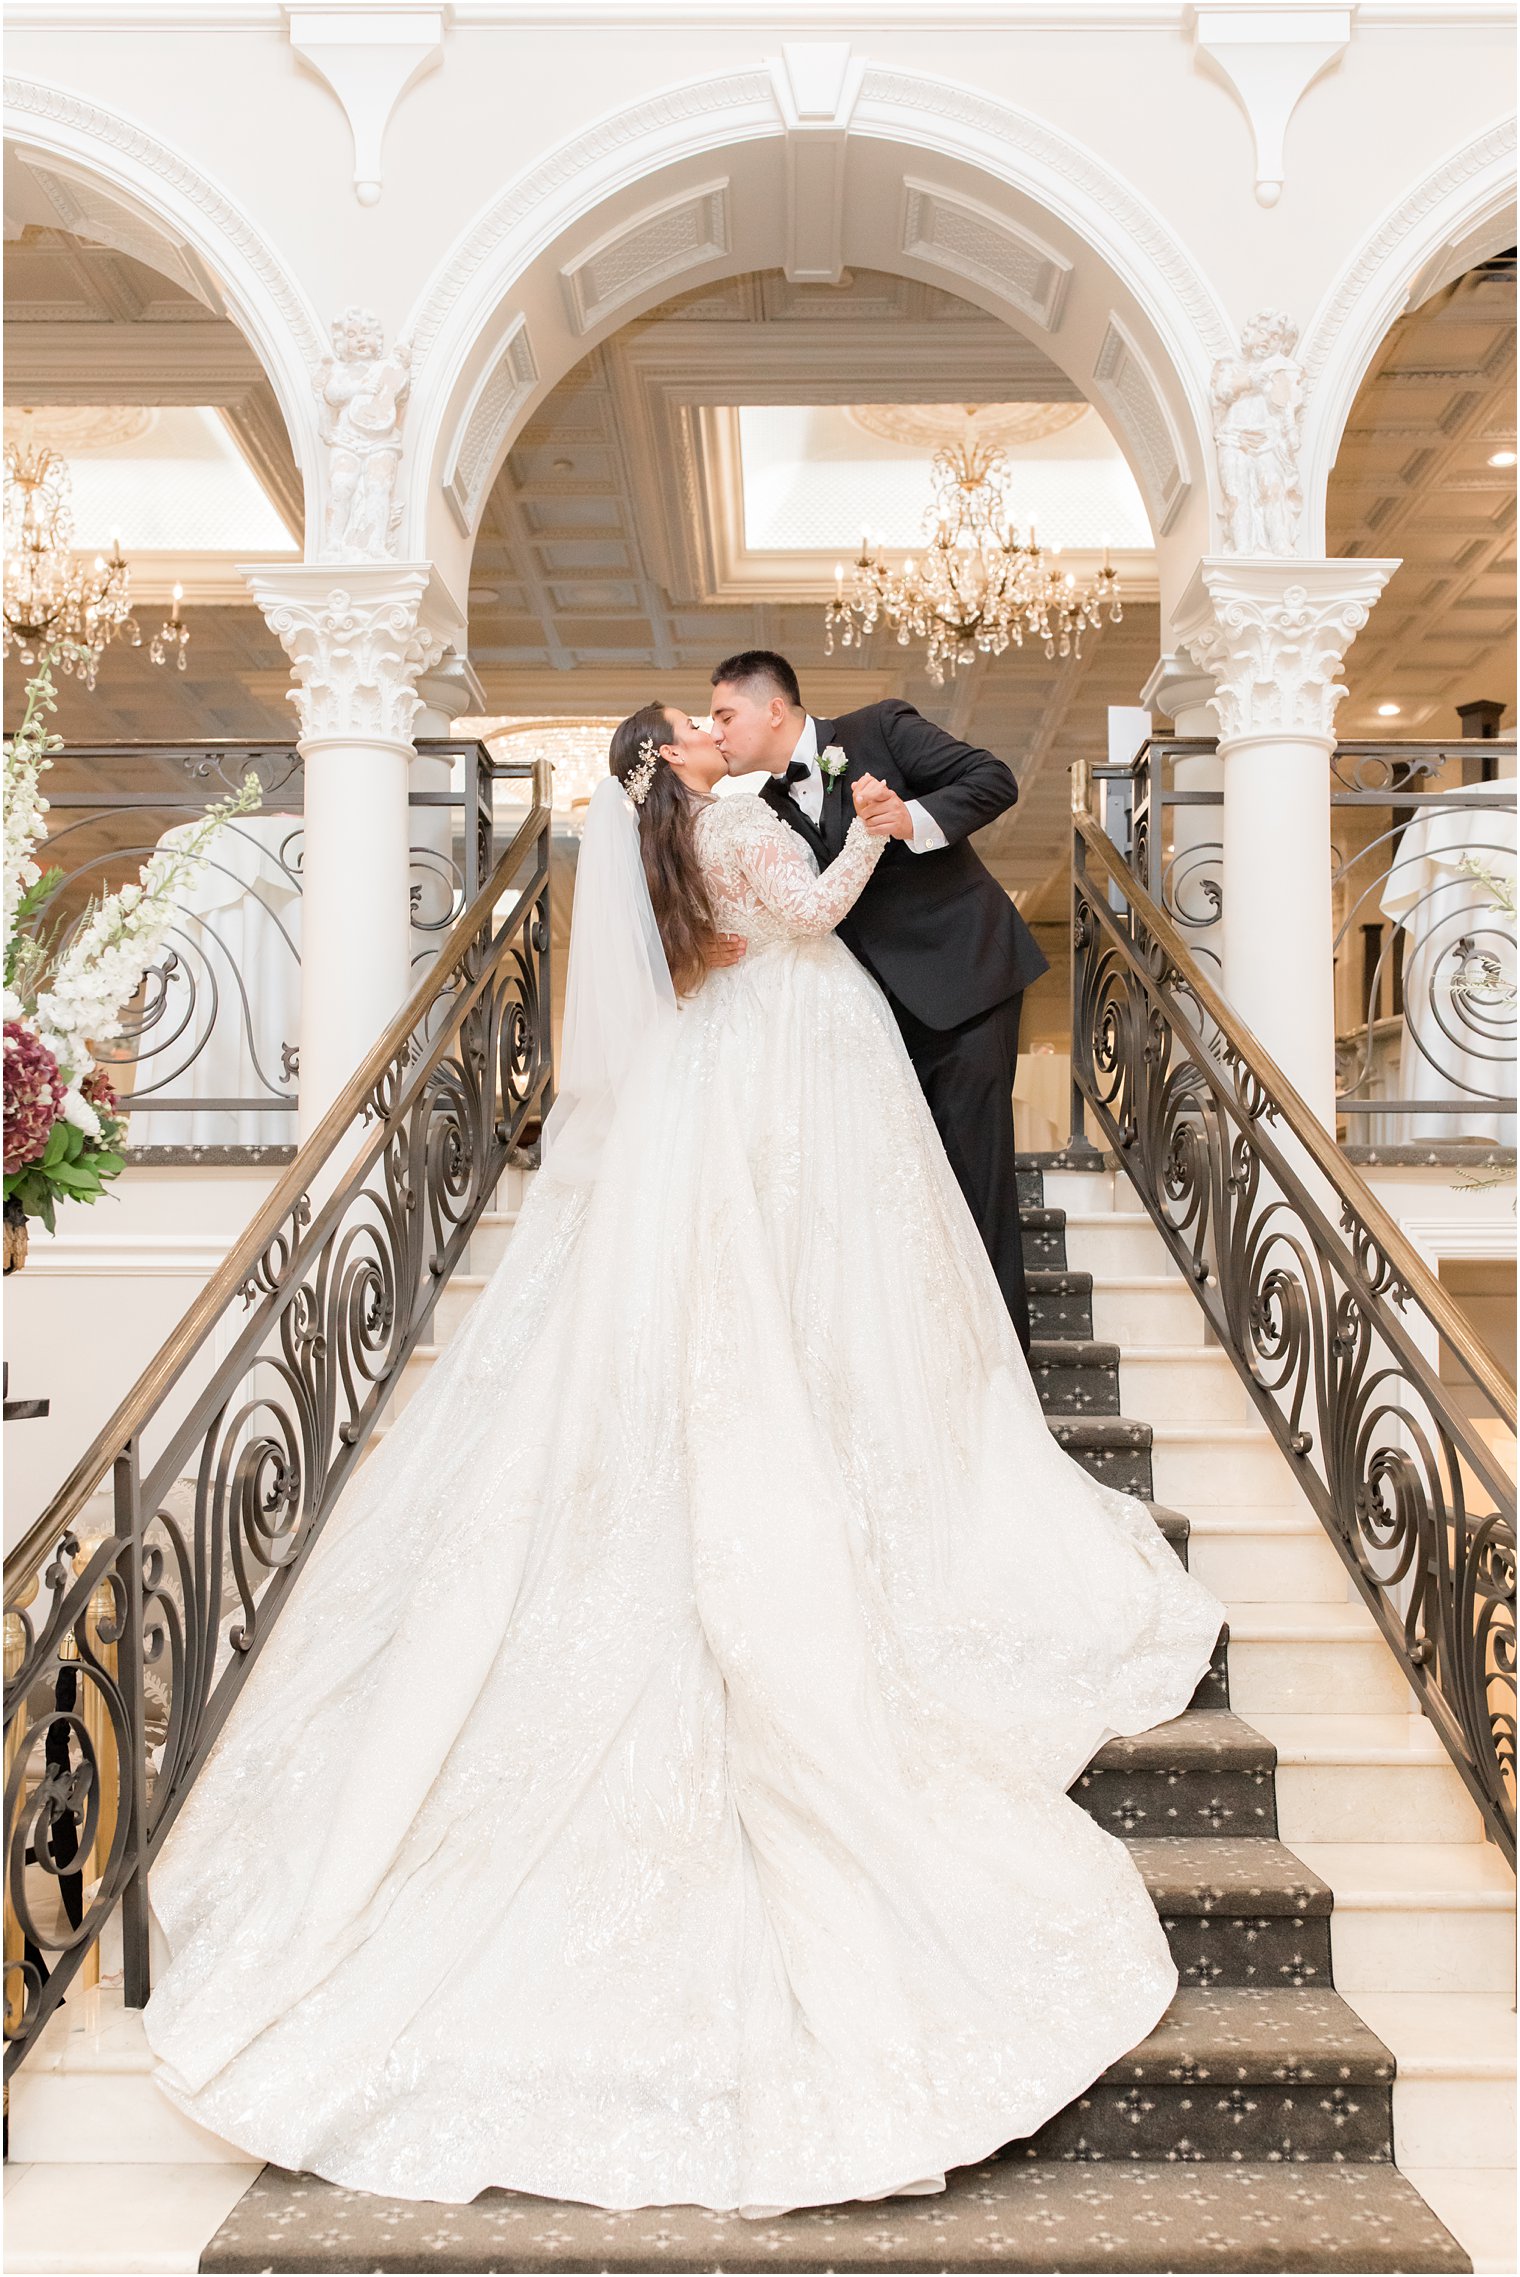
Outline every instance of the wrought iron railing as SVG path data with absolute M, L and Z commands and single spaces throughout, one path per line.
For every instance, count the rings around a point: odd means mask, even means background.
M 1498 1843 L 1515 1859 L 1515 1393 L 1444 1290 L 1260 1045 L 1237 1021 L 1193 956 L 1181 932 L 1090 815 L 1087 769 L 1074 775 L 1073 1072 L 1077 1108 L 1117 1156 L 1312 1504 Z
M 116 1090 L 132 1119 L 127 1137 L 134 1151 L 187 1144 L 242 1147 L 287 1143 L 294 1136 L 299 1066 L 296 1038 L 301 967 L 304 765 L 293 744 L 223 742 L 67 747 L 46 778 L 49 831 L 42 859 L 63 872 L 41 919 L 58 922 L 64 939 L 94 892 L 123 882 L 178 827 L 188 828 L 253 772 L 263 790 L 259 810 L 233 823 L 177 890 L 174 921 L 109 1054 Z M 458 763 L 455 788 L 411 791 L 410 912 L 415 977 L 431 962 L 440 942 L 489 874 L 493 851 L 493 787 L 499 779 L 532 777 L 531 762 L 497 763 L 477 741 L 434 739 L 417 744 L 420 757 Z
M 1330 800 L 1334 833 L 1337 1108 L 1348 1143 L 1386 1149 L 1467 1140 L 1513 1147 L 1516 1098 L 1515 781 L 1465 781 L 1477 766 L 1513 765 L 1513 742 L 1469 738 L 1445 742 L 1363 741 L 1339 744 L 1331 762 Z M 1190 952 L 1210 979 L 1221 979 L 1218 944 L 1223 901 L 1220 787 L 1208 780 L 1216 746 L 1206 738 L 1152 737 L 1129 765 L 1093 768 L 1104 802 L 1099 818 L 1151 897 L 1184 936 Z
M 550 784 L 547 764 L 534 777 L 532 810 L 413 994 L 45 1513 L 5 1561 L 6 2072 L 22 2057 L 86 1962 L 98 1968 L 101 1934 L 119 1921 L 124 1999 L 141 2006 L 149 1992 L 146 1872 L 397 1382 L 490 1194 L 551 1095 L 549 916 Z

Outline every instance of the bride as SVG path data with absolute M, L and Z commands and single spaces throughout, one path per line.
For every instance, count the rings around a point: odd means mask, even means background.
M 1179 1714 L 1209 1662 L 1223 1609 L 1176 1561 L 1142 1504 L 1096 1484 L 1051 1438 L 993 1273 L 882 993 L 831 931 L 867 883 L 884 844 L 858 816 L 827 871 L 758 797 L 714 797 L 724 759 L 686 714 L 652 706 L 621 725 L 585 826 L 575 898 L 562 1093 L 509 1251 L 459 1334 L 329 1520 L 152 1872 L 152 1905 L 170 1952 L 144 2016 L 159 2085 L 192 2118 L 250 2154 L 371 2192 L 463 2203 L 490 2185 L 614 2208 L 679 2203 L 756 2213 L 943 2187 L 944 2174 L 1038 2128 L 1156 2025 L 1178 1981 L 1161 1926 L 1129 1854 L 1065 1793 L 1102 1743 Z

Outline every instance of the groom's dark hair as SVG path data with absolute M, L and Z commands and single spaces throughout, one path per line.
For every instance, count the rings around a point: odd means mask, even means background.
M 802 709 L 801 691 L 796 672 L 788 660 L 779 653 L 762 649 L 741 651 L 728 658 L 713 671 L 710 684 L 715 688 L 722 683 L 749 686 L 762 681 L 795 708 Z

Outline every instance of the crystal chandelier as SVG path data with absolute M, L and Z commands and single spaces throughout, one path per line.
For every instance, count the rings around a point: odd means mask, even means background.
M 861 645 L 881 617 L 895 627 L 899 646 L 916 639 L 927 643 L 926 670 L 936 686 L 980 653 L 999 654 L 1028 635 L 1042 642 L 1047 656 L 1079 654 L 1084 627 L 1096 628 L 1106 607 L 1110 623 L 1121 620 L 1119 584 L 1105 545 L 1102 569 L 1082 585 L 1038 547 L 1032 523 L 1022 544 L 1007 514 L 1008 467 L 1004 451 L 977 441 L 968 424 L 967 440 L 938 450 L 932 462 L 933 499 L 925 519 L 930 541 L 923 556 L 894 571 L 865 537 L 846 592 L 844 566 L 835 567 L 836 593 L 825 609 L 826 651 L 833 654 L 836 633 L 842 646 Z
M 52 449 L 7 443 L 4 450 L 4 521 L 6 556 L 4 570 L 3 653 L 17 652 L 22 665 L 34 665 L 43 651 L 54 650 L 64 673 L 77 674 L 92 691 L 104 649 L 114 637 L 140 647 L 143 638 L 130 607 L 130 573 L 116 538 L 109 556 L 96 555 L 92 564 L 70 551 L 73 527 L 71 488 L 66 461 Z M 169 617 L 148 645 L 152 662 L 165 664 L 172 655 L 183 672 L 189 633 L 181 614 L 182 586 L 175 585 Z

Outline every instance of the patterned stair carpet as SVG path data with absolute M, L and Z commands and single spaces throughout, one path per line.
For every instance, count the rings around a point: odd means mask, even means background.
M 617 2213 L 491 2190 L 465 2208 L 372 2197 L 266 2167 L 202 2253 L 202 2271 L 748 2271 L 753 2270 L 1466 2272 L 1469 2259 L 1393 2163 L 1393 2056 L 1333 1989 L 1330 1943 L 1333 1892 L 1277 1839 L 1274 1747 L 1229 1710 L 1227 1632 L 1187 1712 L 1164 1727 L 1105 1745 L 1073 1790 L 1074 1799 L 1132 1848 L 1177 1958 L 1180 1991 L 1155 2032 L 1031 2138 L 1009 2144 L 995 2161 L 954 2173 L 944 2194 L 802 2212 L 759 2223 L 685 2207 Z M 1064 1213 L 1044 1207 L 1040 1165 L 1022 1157 L 1020 1188 L 1036 1335 L 1032 1364 L 1053 1433 L 1100 1479 L 1151 1498 L 1151 1428 L 1119 1416 L 1119 1349 L 1093 1340 L 1091 1276 L 1068 1268 Z M 1156 1524 L 1186 1562 L 1187 1518 L 1151 1502 Z
M 942 2196 L 801 2212 L 761 2223 L 685 2207 L 618 2214 L 490 2190 L 466 2208 L 372 2198 L 273 2168 L 265 2169 L 203 2253 L 199 2267 L 206 2272 L 699 2272 L 907 2270 L 957 2272 L 1467 2271 L 1467 2259 L 1404 2178 L 1388 2167 L 1317 2165 L 1020 2164 L 1003 2159 L 957 2172 Z

